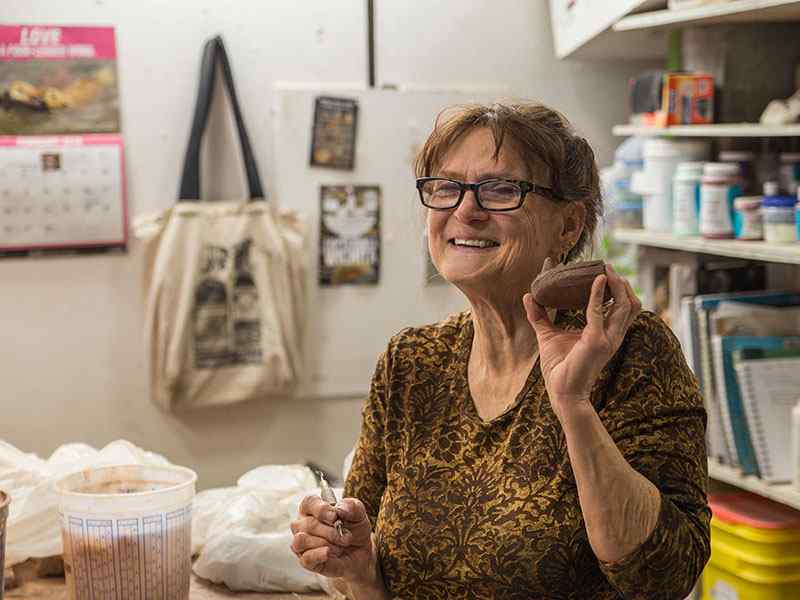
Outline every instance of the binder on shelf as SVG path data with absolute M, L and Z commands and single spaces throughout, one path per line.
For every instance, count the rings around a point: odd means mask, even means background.
M 792 454 L 792 410 L 800 397 L 800 337 L 786 338 L 764 338 L 766 347 L 745 346 L 733 353 L 733 361 L 747 423 L 751 436 L 761 478 L 770 483 L 789 482 L 793 477 Z
M 694 353 L 697 360 L 697 372 L 701 390 L 705 400 L 708 417 L 708 449 L 710 457 L 728 465 L 736 467 L 740 465 L 736 449 L 735 436 L 729 421 L 727 401 L 718 391 L 715 373 L 711 340 L 711 316 L 722 301 L 732 301 L 769 306 L 793 306 L 800 305 L 800 290 L 768 290 L 749 292 L 730 292 L 714 294 L 703 294 L 694 297 L 694 318 L 696 329 L 691 333 L 697 342 L 697 349 Z
M 712 339 L 715 373 L 725 429 L 730 432 L 738 463 L 744 475 L 761 476 L 755 450 L 753 437 L 754 433 L 748 425 L 733 359 L 733 353 L 744 348 L 755 348 L 776 349 L 796 346 L 800 346 L 800 336 L 785 337 L 729 336 L 716 336 Z

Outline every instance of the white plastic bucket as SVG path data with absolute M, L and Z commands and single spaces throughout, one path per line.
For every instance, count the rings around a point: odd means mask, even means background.
M 680 162 L 704 160 L 709 153 L 709 143 L 705 141 L 676 141 L 665 139 L 656 138 L 646 140 L 643 151 L 644 159 L 644 168 L 634 191 L 644 196 L 643 211 L 643 225 L 646 230 L 661 232 L 671 232 L 673 228 L 673 180 L 677 166 Z
M 194 472 L 183 467 L 163 466 L 127 465 L 89 469 L 72 474 L 57 482 L 64 548 L 64 561 L 68 592 L 72 600 L 119 598 L 127 600 L 188 600 L 191 568 L 191 522 L 196 476 Z

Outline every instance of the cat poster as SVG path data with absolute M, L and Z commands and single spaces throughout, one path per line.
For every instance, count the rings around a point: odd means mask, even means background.
M 320 216 L 319 285 L 330 286 L 352 284 L 361 285 L 378 284 L 380 274 L 380 187 L 373 185 L 322 185 L 320 189 Z
M 53 25 L 0 25 L 0 134 L 27 135 L 87 133 L 115 133 L 120 131 L 119 101 L 117 75 L 115 32 L 113 27 L 80 27 Z

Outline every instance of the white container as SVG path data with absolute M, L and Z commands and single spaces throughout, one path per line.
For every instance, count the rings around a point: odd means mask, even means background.
M 798 190 L 798 185 L 800 182 L 800 153 L 780 153 L 779 181 L 780 185 L 783 192 L 790 195 L 795 195 Z
M 643 207 L 643 225 L 646 230 L 668 233 L 672 231 L 673 215 L 673 180 L 678 164 L 682 162 L 702 160 L 709 154 L 709 144 L 705 141 L 676 141 L 656 138 L 646 140 L 643 148 L 644 167 L 640 177 L 632 179 L 632 188 L 634 192 L 642 194 L 644 198 Z
M 683 162 L 678 164 L 673 181 L 673 232 L 677 235 L 699 235 L 700 184 L 704 166 L 704 162 Z
M 762 240 L 764 236 L 764 232 L 762 212 L 762 208 L 763 196 L 739 196 L 734 201 L 734 233 L 736 239 L 752 241 Z
M 795 209 L 796 199 L 792 196 L 769 195 L 764 197 L 762 208 L 764 227 L 764 239 L 771 243 L 791 243 L 797 241 Z
M 793 475 L 792 480 L 794 488 L 800 492 L 800 400 L 792 410 L 792 426 L 791 430 L 792 460 L 792 471 Z
M 732 238 L 734 234 L 733 221 L 733 205 L 735 198 L 741 195 L 740 176 L 739 164 L 734 163 L 705 163 L 701 187 L 700 231 L 704 237 L 715 239 Z
M 180 467 L 127 465 L 88 469 L 65 477 L 55 485 L 59 498 L 67 589 L 72 599 L 95 598 L 163 598 L 167 600 L 188 600 L 191 568 L 191 545 L 192 503 L 195 492 L 196 475 L 193 471 Z

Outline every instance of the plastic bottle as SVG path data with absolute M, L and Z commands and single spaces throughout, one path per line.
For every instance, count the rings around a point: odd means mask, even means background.
M 644 195 L 643 210 L 643 225 L 646 230 L 661 232 L 673 232 L 673 180 L 678 164 L 682 162 L 702 160 L 708 155 L 709 143 L 704 141 L 678 141 L 655 138 L 645 140 L 643 151 L 644 163 L 643 171 L 634 176 L 631 183 L 633 191 Z
M 763 221 L 762 208 L 763 196 L 740 196 L 734 200 L 734 233 L 736 239 L 753 241 L 763 239 Z
M 700 198 L 700 185 L 704 166 L 704 162 L 696 162 L 682 162 L 678 164 L 673 181 L 673 232 L 677 235 L 699 235 Z
M 764 225 L 764 237 L 767 242 L 776 243 L 785 243 L 797 241 L 795 210 L 796 199 L 792 196 L 780 195 L 777 182 L 765 182 L 762 210 Z
M 735 163 L 705 163 L 701 185 L 700 231 L 704 237 L 712 239 L 725 239 L 734 237 L 733 222 L 733 203 L 735 198 L 741 195 L 740 174 L 739 165 Z

